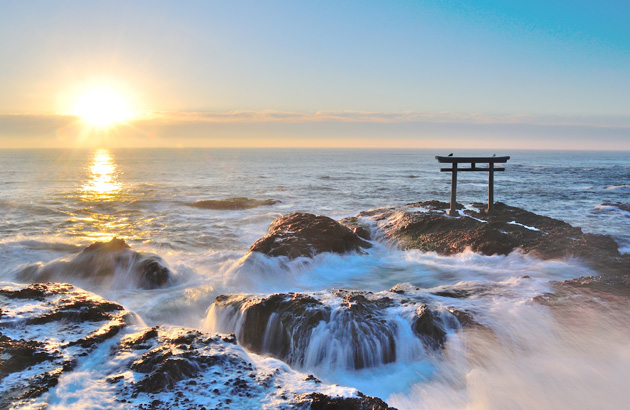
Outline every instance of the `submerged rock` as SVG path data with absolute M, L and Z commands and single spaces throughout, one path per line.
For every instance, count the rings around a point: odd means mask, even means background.
M 268 233 L 250 247 L 250 252 L 258 252 L 270 256 L 286 256 L 292 259 L 300 257 L 311 257 L 319 253 L 328 252 L 337 253 L 358 252 L 371 247 L 370 243 L 360 237 L 347 227 L 326 216 L 318 216 L 307 213 L 292 213 L 278 218 L 271 223 Z
M 623 211 L 630 212 L 630 204 L 628 203 L 603 203 L 602 206 L 611 207 L 613 207 Z
M 33 265 L 22 270 L 18 275 L 20 280 L 31 282 L 62 281 L 80 281 L 82 285 L 86 282 L 98 285 L 108 284 L 114 287 L 137 287 L 145 289 L 159 288 L 168 284 L 172 276 L 164 261 L 157 255 L 147 255 L 131 250 L 130 246 L 122 239 L 115 238 L 107 242 L 96 242 L 88 246 L 79 254 L 70 261 L 56 261 L 43 265 Z
M 215 200 L 204 200 L 195 202 L 189 205 L 198 208 L 217 210 L 241 210 L 255 208 L 262 206 L 271 206 L 281 201 L 271 199 L 259 200 L 243 197 L 234 197 L 236 198 L 231 198 Z
M 398 361 L 420 360 L 426 356 L 426 351 L 439 348 L 445 343 L 447 331 L 458 329 L 456 316 L 445 310 L 439 313 L 412 295 L 402 295 L 388 291 L 376 293 L 357 291 L 338 290 L 333 292 L 319 292 L 311 294 L 289 293 L 258 297 L 251 295 L 224 295 L 217 298 L 209 310 L 207 319 L 216 326 L 215 330 L 235 333 L 240 344 L 257 353 L 268 354 L 304 369 L 319 367 L 345 369 L 359 369 L 378 366 Z

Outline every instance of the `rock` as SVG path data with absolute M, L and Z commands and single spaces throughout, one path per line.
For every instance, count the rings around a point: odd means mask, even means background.
M 124 287 L 131 286 L 146 289 L 160 288 L 168 284 L 171 280 L 172 275 L 162 259 L 156 255 L 144 255 L 132 250 L 123 239 L 114 238 L 108 242 L 96 242 L 85 248 L 82 252 L 69 262 L 61 261 L 56 261 L 43 265 L 34 265 L 26 268 L 19 273 L 19 279 L 27 282 L 68 281 L 85 286 L 86 284 L 103 285 L 108 284 L 115 287 Z
M 357 291 L 337 290 L 330 292 L 319 292 L 311 294 L 290 293 L 276 294 L 261 298 L 253 295 L 224 295 L 217 297 L 209 311 L 209 319 L 217 325 L 220 332 L 235 332 L 239 344 L 257 353 L 271 355 L 299 368 L 312 368 L 323 363 L 338 368 L 359 369 L 378 366 L 404 359 L 397 357 L 397 343 L 416 346 L 418 354 L 424 354 L 423 345 L 430 350 L 440 348 L 446 339 L 446 331 L 442 328 L 450 325 L 424 303 L 396 293 L 387 291 L 376 293 Z M 399 341 L 400 335 L 406 333 L 399 328 L 405 320 L 419 339 Z M 411 319 L 405 312 L 408 306 L 416 306 L 417 314 Z M 448 317 L 456 323 L 456 318 L 446 311 Z
M 106 252 L 115 252 L 123 250 L 130 249 L 130 247 L 124 240 L 115 237 L 108 242 L 102 242 L 98 241 L 86 247 L 83 251 L 83 253 L 97 252 L 98 251 L 105 253 Z
M 361 238 L 367 240 L 371 240 L 371 226 L 357 217 L 348 217 L 340 220 L 339 219 L 339 223 L 345 226 Z
M 287 293 L 289 294 L 276 294 L 260 299 L 250 299 L 239 296 L 222 295 L 217 297 L 213 305 L 218 309 L 245 309 L 242 326 L 236 333 L 239 344 L 255 352 L 266 353 L 291 362 L 300 360 L 300 354 L 304 352 L 309 342 L 308 334 L 322 321 L 327 321 L 330 316 L 330 309 L 314 298 L 304 294 Z
M 4 306 L 0 338 L 0 378 L 3 388 L 0 397 L 0 408 L 27 407 L 39 407 L 30 405 L 43 394 L 58 384 L 60 376 L 75 369 L 78 358 L 89 354 L 94 346 L 116 335 L 120 329 L 126 325 L 128 318 L 128 312 L 124 311 L 120 305 L 106 301 L 88 292 L 79 290 L 67 284 L 41 283 L 24 286 L 11 286 L 0 289 L 0 304 Z
M 627 212 L 630 212 L 630 204 L 626 203 L 603 203 L 602 206 L 605 206 L 614 207 Z
M 271 206 L 281 201 L 271 199 L 259 200 L 242 197 L 236 197 L 234 198 L 216 200 L 204 200 L 195 202 L 189 205 L 191 206 L 204 209 L 223 210 L 238 210 L 249 209 L 264 206 Z
M 356 217 L 368 217 L 375 221 L 388 237 L 404 249 L 419 249 L 426 252 L 436 252 L 443 255 L 450 255 L 463 252 L 467 249 L 486 255 L 506 255 L 516 250 L 544 259 L 578 258 L 603 275 L 603 279 L 585 281 L 584 286 L 601 289 L 607 288 L 610 293 L 616 294 L 621 291 L 615 287 L 625 287 L 630 280 L 630 255 L 621 255 L 618 249 L 618 245 L 612 237 L 605 235 L 585 233 L 578 227 L 574 227 L 563 221 L 535 214 L 525 210 L 496 202 L 493 212 L 489 214 L 472 208 L 463 209 L 462 205 L 457 206 L 463 216 L 451 217 L 446 214 L 449 204 L 436 201 L 419 203 L 411 204 L 401 208 L 382 208 L 359 213 Z M 458 298 L 468 296 L 451 292 L 435 295 Z M 603 204 L 624 209 L 624 204 Z M 479 209 L 483 209 L 485 204 L 473 204 Z
M 616 242 L 610 236 L 585 233 L 579 228 L 574 227 L 562 221 L 536 214 L 500 203 L 496 203 L 492 214 L 470 210 L 462 211 L 464 216 L 456 218 L 445 215 L 449 204 L 432 201 L 410 205 L 401 209 L 387 211 L 381 221 L 381 226 L 385 231 L 387 236 L 395 240 L 405 249 L 418 249 L 449 255 L 462 252 L 467 249 L 487 255 L 499 254 L 505 255 L 518 249 L 544 259 L 571 257 L 580 258 L 596 266 L 601 264 L 616 265 L 620 256 Z M 475 204 L 482 209 L 483 204 Z
M 67 284 L 48 283 L 23 286 L 6 286 L 0 290 L 0 304 L 3 308 L 0 341 L 0 408 L 47 408 L 49 397 L 43 394 L 59 384 L 60 392 L 76 389 L 78 378 L 89 374 L 89 383 L 107 387 L 118 404 L 126 403 L 138 409 L 211 408 L 260 408 L 271 403 L 284 403 L 282 408 L 293 409 L 316 406 L 320 408 L 360 408 L 380 403 L 378 399 L 361 395 L 354 389 L 325 383 L 311 375 L 298 373 L 278 361 L 267 361 L 262 368 L 257 368 L 243 349 L 236 344 L 234 335 L 210 335 L 194 330 L 169 326 L 143 327 L 128 320 L 131 314 L 118 305 Z M 93 395 L 81 405 L 89 407 L 95 404 Z M 81 374 L 60 377 L 81 368 Z M 117 407 L 115 402 L 107 407 Z
M 412 322 L 412 328 L 415 334 L 422 338 L 430 345 L 434 347 L 442 347 L 446 339 L 446 333 L 440 326 L 436 324 L 436 319 L 432 311 L 428 309 L 426 305 L 422 305 L 417 309 L 417 313 Z
M 12 373 L 19 372 L 32 366 L 45 361 L 50 361 L 57 357 L 51 352 L 45 351 L 44 344 L 36 341 L 14 340 L 4 335 L 0 334 L 0 382 L 8 375 Z
M 298 396 L 296 400 L 300 406 L 299 408 L 308 408 L 312 410 L 397 410 L 394 408 L 388 406 L 385 402 L 378 398 L 362 395 L 361 393 L 359 397 L 346 398 L 348 397 L 332 397 L 319 393 L 311 393 Z M 310 407 L 305 407 L 309 405 L 310 403 Z
M 360 237 L 345 226 L 330 218 L 306 213 L 292 213 L 278 218 L 271 223 L 268 234 L 261 238 L 251 246 L 250 252 L 259 252 L 269 256 L 286 256 L 292 259 L 300 257 L 311 257 L 322 252 L 330 252 L 342 254 L 349 252 L 361 252 L 365 249 L 370 248 L 371 244 Z

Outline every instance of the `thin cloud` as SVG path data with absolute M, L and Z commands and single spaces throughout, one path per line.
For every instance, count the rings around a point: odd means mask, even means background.
M 405 123 L 439 123 L 444 124 L 451 123 L 474 124 L 519 124 L 557 126 L 578 126 L 624 128 L 630 128 L 630 117 L 578 116 L 561 116 L 516 114 L 506 115 L 493 115 L 477 113 L 425 112 L 410 111 L 392 112 L 379 112 L 346 110 L 340 111 L 323 110 L 310 113 L 267 110 L 260 111 L 246 110 L 225 112 L 203 112 L 147 111 L 140 116 L 138 120 L 157 120 L 171 122 L 185 121 L 200 122 L 276 122 L 280 123 L 317 122 Z
M 395 124 L 416 123 L 439 124 L 506 125 L 533 125 L 565 127 L 569 126 L 603 128 L 630 129 L 630 117 L 525 115 L 526 114 L 494 115 L 475 113 L 427 112 L 408 111 L 394 112 L 378 112 L 345 110 L 341 111 L 322 110 L 310 113 L 269 110 L 255 111 L 251 109 L 225 112 L 147 111 L 137 113 L 131 123 L 135 122 L 140 123 L 145 122 L 162 124 L 193 123 L 288 123 L 370 123 Z M 0 134 L 10 131 L 52 129 L 70 125 L 78 120 L 77 116 L 61 114 L 39 114 L 20 113 L 16 114 L 0 114 Z

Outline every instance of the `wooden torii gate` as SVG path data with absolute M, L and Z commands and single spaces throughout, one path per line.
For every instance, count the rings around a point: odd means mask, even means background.
M 441 172 L 452 172 L 452 177 L 450 203 L 450 208 L 447 213 L 452 216 L 457 215 L 456 206 L 457 174 L 458 171 L 467 172 L 488 172 L 489 176 L 488 181 L 488 205 L 487 212 L 492 212 L 494 201 L 494 171 L 505 171 L 505 168 L 495 168 L 495 164 L 500 163 L 506 163 L 510 158 L 510 156 L 505 156 L 499 157 L 495 156 L 489 157 L 455 157 L 451 155 L 447 156 L 435 156 L 439 163 L 448 163 L 452 164 L 452 168 L 440 168 Z M 470 168 L 457 168 L 460 163 L 470 163 Z M 475 166 L 480 163 L 483 164 L 488 164 L 488 166 L 479 168 Z

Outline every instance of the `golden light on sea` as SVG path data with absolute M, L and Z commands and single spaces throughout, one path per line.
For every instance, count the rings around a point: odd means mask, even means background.
M 90 178 L 83 187 L 84 199 L 93 200 L 104 200 L 113 199 L 121 190 L 121 183 L 118 179 L 117 166 L 110 153 L 107 149 L 97 149 L 94 153 L 90 167 Z

